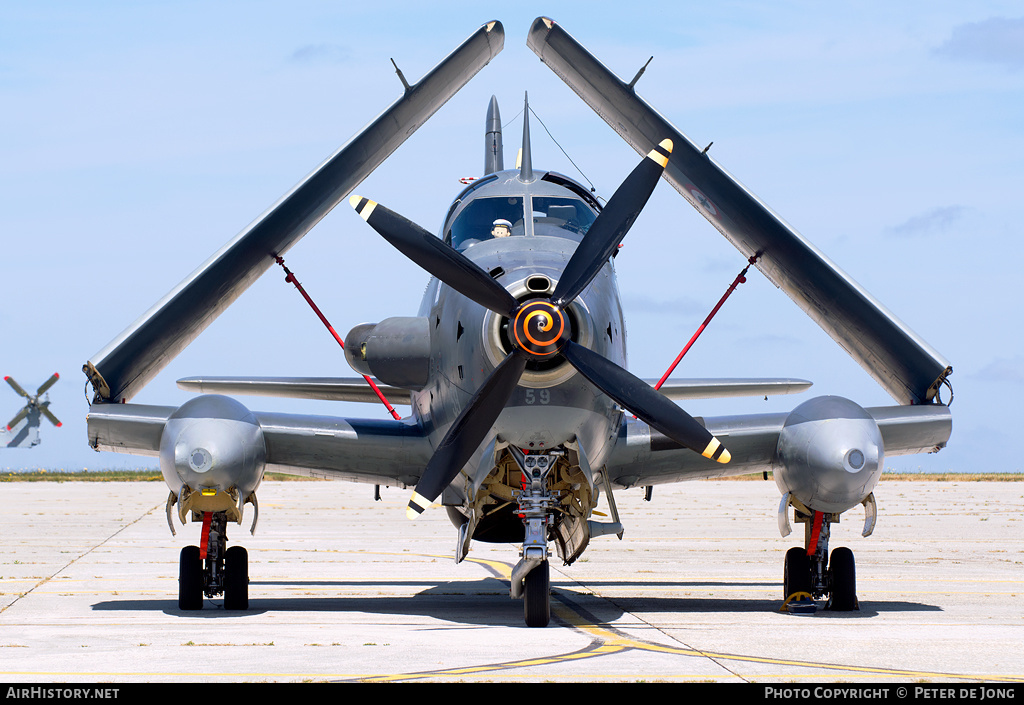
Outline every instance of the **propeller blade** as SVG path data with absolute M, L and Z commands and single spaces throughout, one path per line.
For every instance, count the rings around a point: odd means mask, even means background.
M 13 378 L 9 376 L 5 376 L 5 381 L 21 396 L 27 398 L 32 398 L 25 391 Z
M 509 316 L 518 304 L 514 297 L 474 262 L 417 224 L 373 201 L 354 195 L 350 198 L 350 204 L 367 223 L 397 249 L 422 268 L 449 286 L 481 305 L 501 315 Z
M 40 411 L 53 425 L 61 428 L 62 424 L 48 408 L 50 402 L 45 402 L 39 406 Z
M 611 257 L 649 199 L 668 162 L 673 144 L 671 140 L 665 139 L 648 154 L 619 187 L 588 231 L 567 264 L 552 295 L 552 303 L 561 308 L 575 299 L 590 283 L 604 264 Z
M 562 350 L 563 355 L 577 370 L 619 404 L 632 412 L 651 426 L 684 446 L 704 456 L 722 463 L 728 463 L 732 456 L 713 435 L 686 412 L 646 383 L 604 357 L 570 340 Z
M 28 415 L 30 411 L 30 406 L 26 405 L 12 420 L 7 423 L 6 429 L 9 431 Z
M 38 388 L 37 393 L 37 397 L 47 391 L 59 378 L 59 373 L 54 373 L 51 377 Z
M 418 482 L 407 509 L 407 518 L 416 519 L 458 474 L 480 444 L 500 414 L 517 385 L 528 359 L 516 353 L 510 353 L 492 373 L 464 408 L 436 449 Z

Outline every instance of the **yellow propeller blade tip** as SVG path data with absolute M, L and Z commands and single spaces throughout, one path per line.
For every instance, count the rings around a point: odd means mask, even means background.
M 412 520 L 417 518 L 421 514 L 430 506 L 431 501 L 414 491 L 407 507 L 406 515 L 408 519 Z

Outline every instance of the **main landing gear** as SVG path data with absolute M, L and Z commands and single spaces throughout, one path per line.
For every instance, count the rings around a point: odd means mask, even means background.
M 797 508 L 796 520 L 805 525 L 805 548 L 796 547 L 790 548 L 785 557 L 783 588 L 784 609 L 793 612 L 815 612 L 814 600 L 828 596 L 827 608 L 836 611 L 849 611 L 860 610 L 856 592 L 856 576 L 853 552 L 847 547 L 836 547 L 829 555 L 828 544 L 831 523 L 840 521 L 838 515 L 819 512 L 806 513 Z
M 224 594 L 224 608 L 228 610 L 248 610 L 248 583 L 247 550 L 241 546 L 226 547 L 227 541 L 226 529 L 227 519 L 225 512 L 204 512 L 201 546 L 184 546 L 180 552 L 178 608 L 185 611 L 199 610 L 203 608 L 204 596 L 210 598 Z

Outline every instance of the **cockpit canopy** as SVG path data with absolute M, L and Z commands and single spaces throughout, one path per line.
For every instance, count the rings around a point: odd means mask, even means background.
M 581 186 L 566 177 L 553 173 L 546 174 L 537 182 L 525 184 L 515 179 L 515 172 L 502 172 L 474 183 L 461 194 L 452 205 L 445 226 L 444 239 L 456 249 L 462 251 L 481 241 L 493 239 L 492 227 L 495 220 L 503 219 L 512 223 L 511 236 L 540 236 L 568 238 L 579 242 L 597 217 L 600 207 L 596 200 Z

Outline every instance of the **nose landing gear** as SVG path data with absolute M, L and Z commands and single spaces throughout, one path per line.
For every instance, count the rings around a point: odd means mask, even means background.
M 550 620 L 550 584 L 549 551 L 547 546 L 548 534 L 557 500 L 548 489 L 548 477 L 563 451 L 534 455 L 522 455 L 517 449 L 513 449 L 513 455 L 519 464 L 523 475 L 523 487 L 518 497 L 520 515 L 523 519 L 525 530 L 521 559 L 512 571 L 511 594 L 513 599 L 523 598 L 524 604 L 524 616 L 528 627 L 546 627 Z

